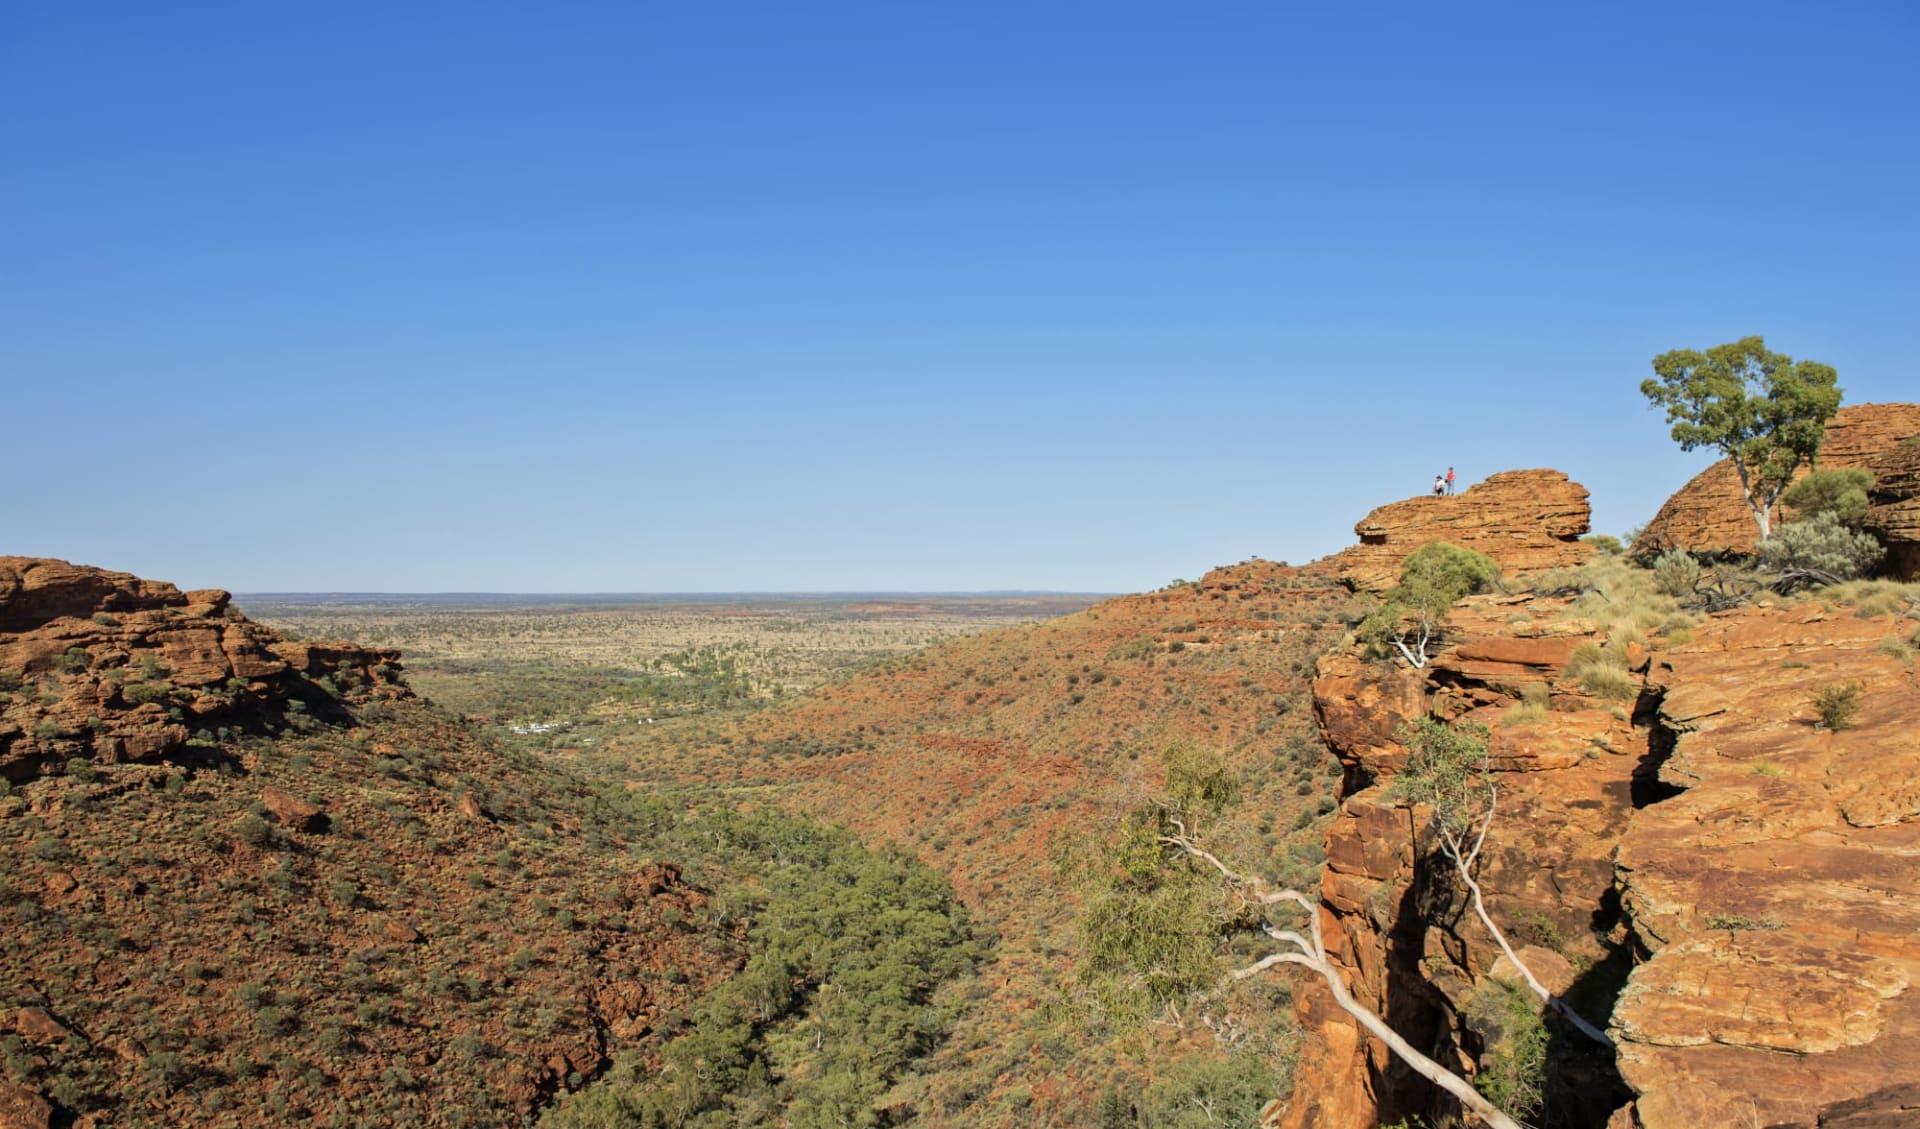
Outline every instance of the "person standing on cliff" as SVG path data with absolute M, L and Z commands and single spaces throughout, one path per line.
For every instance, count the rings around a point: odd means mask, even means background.
M 1437 497 L 1442 496 L 1447 492 L 1447 484 L 1443 475 L 1436 474 L 1433 486 L 1433 495 Z
M 1455 472 L 1454 468 L 1450 466 L 1445 475 L 1445 492 L 1448 496 L 1452 496 L 1455 492 Z

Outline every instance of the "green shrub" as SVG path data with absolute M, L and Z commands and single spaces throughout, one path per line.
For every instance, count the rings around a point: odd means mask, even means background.
M 1655 590 L 1665 595 L 1680 598 L 1692 595 L 1696 591 L 1701 575 L 1701 568 L 1698 562 L 1690 553 L 1676 547 L 1665 552 L 1656 559 L 1653 568 Z
M 1243 1050 L 1221 1057 L 1194 1055 L 1179 1059 L 1141 1096 L 1140 1109 L 1144 1123 L 1159 1129 L 1208 1129 L 1222 1125 L 1256 1125 L 1265 1102 L 1284 1089 L 1270 1068 L 1259 1057 Z
M 1914 656 L 1913 648 L 1909 643 L 1896 636 L 1888 636 L 1881 639 L 1875 648 L 1878 652 L 1904 663 L 1912 663 Z
M 1478 985 L 1466 1003 L 1463 1014 L 1470 1028 L 1480 1035 L 1484 1049 L 1473 1082 L 1482 1095 L 1502 1110 L 1523 1119 L 1537 1111 L 1544 1099 L 1548 1034 L 1536 997 L 1518 986 L 1505 981 L 1489 979 Z
M 1592 546 L 1601 553 L 1608 556 L 1621 556 L 1625 551 L 1625 547 L 1619 538 L 1611 535 L 1601 534 L 1590 534 L 1581 538 L 1582 543 Z
M 194 1078 L 196 1071 L 192 1064 L 180 1054 L 172 1052 L 159 1052 L 149 1056 L 142 1067 L 142 1073 L 149 1083 L 167 1092 L 171 1092 L 184 1086 Z
M 19 690 L 24 682 L 20 671 L 8 668 L 0 668 L 0 693 L 8 693 Z
M 276 1005 L 260 1008 L 255 1017 L 257 1030 L 264 1036 L 275 1037 L 290 1033 L 299 1023 L 292 1009 Z
M 1808 520 L 1787 524 L 1759 546 L 1758 557 L 1763 568 L 1778 572 L 1796 571 L 1818 573 L 1843 581 L 1856 579 L 1869 574 L 1884 556 L 1884 549 L 1871 534 L 1850 531 L 1831 512 L 1823 512 Z
M 1403 560 L 1400 583 L 1355 628 L 1356 639 L 1366 645 L 1373 656 L 1393 654 L 1395 641 L 1407 646 L 1424 661 L 1424 640 L 1430 638 L 1451 607 L 1466 596 L 1491 590 L 1501 577 L 1497 563 L 1483 554 L 1440 541 L 1421 546 Z
M 86 671 L 91 663 L 91 656 L 85 648 L 75 646 L 53 660 L 53 666 L 56 671 L 66 674 L 77 674 Z
M 272 827 L 266 820 L 254 813 L 245 813 L 235 822 L 234 829 L 237 838 L 248 845 L 261 848 L 271 845 L 274 839 Z
M 1821 726 L 1833 732 L 1854 727 L 1864 688 L 1858 682 L 1840 683 L 1817 688 L 1809 698 L 1809 703 L 1819 716 Z
M 1793 485 L 1781 497 L 1782 504 L 1792 511 L 1796 520 L 1807 521 L 1821 514 L 1830 514 L 1842 525 L 1853 530 L 1859 529 L 1868 509 L 1868 493 L 1874 482 L 1873 474 L 1863 469 L 1817 470 Z
M 95 766 L 93 762 L 85 758 L 76 757 L 68 759 L 65 766 L 67 776 L 84 783 L 93 781 L 95 774 Z
M 123 697 L 131 704 L 138 705 L 165 700 L 171 689 L 166 684 L 138 682 L 126 685 L 121 692 Z

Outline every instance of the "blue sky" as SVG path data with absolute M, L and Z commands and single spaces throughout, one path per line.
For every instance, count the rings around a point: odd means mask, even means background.
M 1592 488 L 1598 530 L 1637 525 L 1708 458 L 1679 453 L 1636 389 L 1655 353 L 1764 333 L 1774 349 L 1836 365 L 1849 402 L 1920 398 L 1920 11 L 1908 4 L 1541 5 L 600 3 L 0 3 L 0 381 L 10 483 L 0 494 L 0 552 L 55 556 L 233 590 L 574 591 L 1144 589 L 1252 555 L 1301 561 L 1344 547 L 1370 507 L 1419 492 L 1449 463 L 1471 481 L 1499 469 L 1554 465 Z

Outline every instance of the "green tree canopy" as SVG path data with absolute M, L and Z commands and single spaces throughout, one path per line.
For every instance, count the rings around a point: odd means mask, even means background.
M 1842 396 L 1833 367 L 1767 351 L 1762 337 L 1752 336 L 1702 352 L 1683 349 L 1664 353 L 1652 361 L 1656 376 L 1643 381 L 1640 389 L 1654 405 L 1665 408 L 1673 439 L 1687 452 L 1703 446 L 1719 450 L 1734 463 L 1745 499 L 1765 540 L 1771 536 L 1771 511 L 1802 463 L 1814 463 L 1824 436 L 1826 423 L 1837 410 Z

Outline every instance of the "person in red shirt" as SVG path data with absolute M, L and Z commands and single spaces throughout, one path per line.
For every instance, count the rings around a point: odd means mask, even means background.
M 1454 468 L 1450 466 L 1447 471 L 1445 477 L 1445 493 L 1450 496 L 1455 493 L 1455 473 Z

